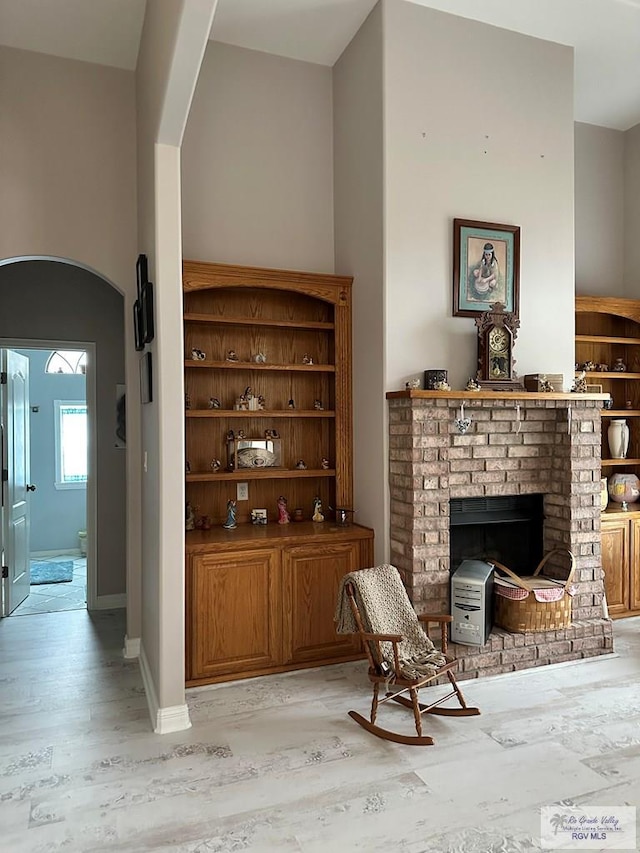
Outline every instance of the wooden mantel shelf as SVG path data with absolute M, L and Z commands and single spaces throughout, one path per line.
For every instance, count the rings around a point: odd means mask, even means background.
M 419 399 L 468 400 L 537 400 L 560 401 L 604 401 L 610 398 L 610 394 L 564 393 L 551 393 L 520 391 L 507 392 L 489 391 L 469 391 L 465 390 L 455 391 L 415 390 L 390 391 L 386 393 L 386 399 Z

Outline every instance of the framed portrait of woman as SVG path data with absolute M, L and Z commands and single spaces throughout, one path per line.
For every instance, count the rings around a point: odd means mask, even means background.
M 505 310 L 519 316 L 520 227 L 516 226 L 468 220 L 454 219 L 453 298 L 453 316 L 478 317 L 497 302 L 504 304 Z

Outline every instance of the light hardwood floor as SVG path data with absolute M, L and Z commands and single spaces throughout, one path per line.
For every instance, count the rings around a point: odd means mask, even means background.
M 199 853 L 230 851 L 301 851 L 305 853 L 394 850 L 404 853 L 528 853 L 539 850 L 539 807 L 563 800 L 584 804 L 633 805 L 640 803 L 640 618 L 615 622 L 616 655 L 462 684 L 469 702 L 481 706 L 482 717 L 426 720 L 426 729 L 437 739 L 434 747 L 411 749 L 370 737 L 346 716 L 350 707 L 367 712 L 370 698 L 364 663 L 348 664 L 197 689 L 188 693 L 193 728 L 164 737 L 152 734 L 137 663 L 122 660 L 124 613 L 73 611 L 0 620 L 0 850 L 9 852 L 164 851 Z M 399 707 L 382 710 L 398 726 L 411 730 L 411 715 Z

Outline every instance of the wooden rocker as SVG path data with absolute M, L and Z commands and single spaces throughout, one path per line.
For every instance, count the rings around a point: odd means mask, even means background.
M 369 664 L 368 676 L 373 685 L 373 696 L 369 720 L 355 711 L 349 711 L 349 716 L 365 729 L 375 736 L 401 744 L 421 746 L 433 745 L 434 739 L 422 733 L 422 715 L 429 714 L 454 717 L 479 715 L 479 708 L 467 706 L 454 674 L 457 661 L 447 654 L 447 626 L 452 620 L 452 616 L 424 614 L 417 616 L 410 602 L 397 569 L 386 565 L 349 573 L 343 579 L 336 615 L 338 633 L 358 633 L 365 649 Z M 391 700 L 412 710 L 417 734 L 413 736 L 393 732 L 376 724 L 378 707 Z M 446 674 L 452 689 L 436 701 L 426 705 L 419 702 L 418 690 Z M 436 649 L 420 623 L 424 623 L 427 631 L 430 623 L 438 623 L 441 629 L 441 652 Z M 455 696 L 460 707 L 444 708 L 439 706 Z M 384 698 L 379 698 L 381 684 L 385 692 Z

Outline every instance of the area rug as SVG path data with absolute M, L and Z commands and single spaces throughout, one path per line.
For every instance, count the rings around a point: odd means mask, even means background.
M 31 585 L 58 583 L 63 583 L 72 581 L 73 577 L 73 561 L 32 561 L 30 569 L 30 581 Z

